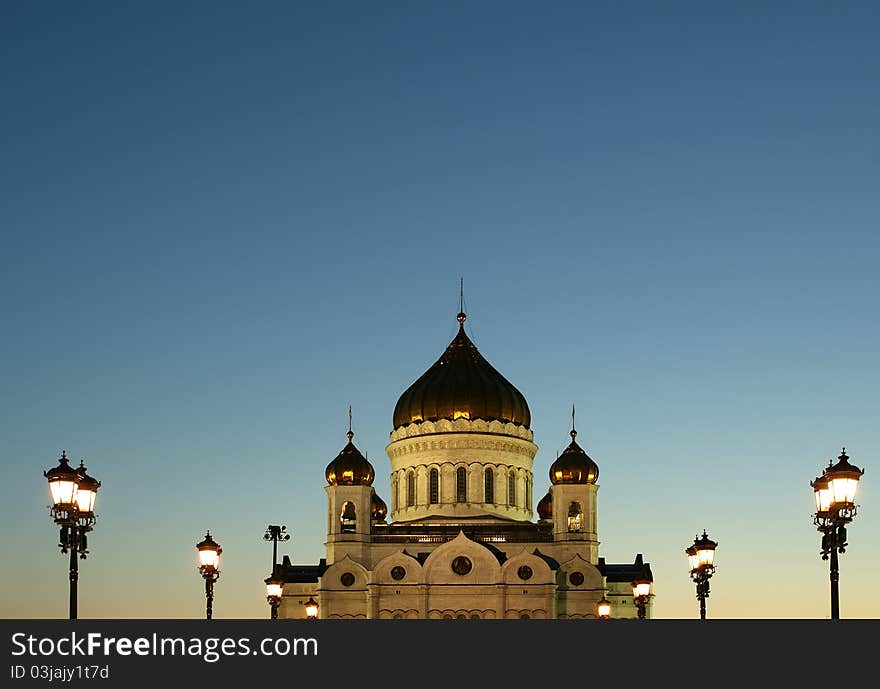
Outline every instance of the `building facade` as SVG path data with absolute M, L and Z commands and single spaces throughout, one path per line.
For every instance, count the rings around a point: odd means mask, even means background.
M 524 396 L 482 356 L 465 332 L 466 314 L 458 313 L 459 332 L 437 361 L 401 395 L 393 412 L 393 428 L 386 451 L 390 462 L 390 508 L 374 489 L 375 470 L 354 444 L 350 426 L 347 444 L 326 467 L 327 521 L 326 557 L 314 565 L 293 565 L 286 556 L 278 570 L 284 582 L 279 618 L 306 618 L 304 602 L 311 597 L 317 601 L 321 619 L 523 619 L 596 619 L 599 600 L 611 601 L 611 618 L 637 618 L 631 582 L 642 577 L 652 581 L 650 566 L 639 553 L 631 564 L 609 564 L 600 556 L 597 518 L 598 466 L 577 443 L 573 417 L 570 443 L 550 467 L 550 488 L 535 506 L 532 464 L 538 448 L 534 442 L 529 408 Z M 650 617 L 650 599 L 645 614 Z

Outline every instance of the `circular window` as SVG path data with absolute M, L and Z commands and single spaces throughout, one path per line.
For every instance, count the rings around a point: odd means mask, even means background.
M 348 587 L 353 585 L 355 578 L 353 574 L 349 572 L 341 574 L 340 581 L 344 586 Z
M 394 566 L 391 570 L 390 574 L 393 579 L 398 581 L 403 579 L 406 575 L 406 571 L 404 567 L 400 566 Z
M 528 565 L 520 566 L 517 572 L 520 579 L 527 580 L 531 578 L 533 574 L 533 570 Z
M 467 557 L 459 556 L 452 561 L 452 571 L 457 574 L 462 576 L 468 574 L 472 569 L 472 562 Z
M 570 583 L 575 586 L 581 586 L 584 582 L 584 575 L 580 572 L 574 572 L 570 574 L 569 579 Z

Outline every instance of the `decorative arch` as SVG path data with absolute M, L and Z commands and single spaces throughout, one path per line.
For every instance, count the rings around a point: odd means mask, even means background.
M 569 506 L 567 520 L 567 531 L 573 533 L 578 532 L 582 532 L 584 527 L 584 513 L 580 502 L 576 501 L 572 501 Z
M 527 583 L 531 585 L 538 584 L 555 584 L 554 573 L 547 561 L 531 552 L 524 550 L 518 554 L 507 559 L 501 568 L 502 581 L 509 586 L 517 586 Z
M 425 584 L 466 584 L 473 585 L 496 584 L 501 578 L 501 567 L 495 555 L 487 547 L 468 538 L 460 531 L 458 536 L 434 549 L 423 564 Z M 466 558 L 469 562 L 470 567 L 458 558 Z
M 393 586 L 416 584 L 421 584 L 424 580 L 423 567 L 416 558 L 399 549 L 376 562 L 372 569 L 371 579 L 374 584 Z M 400 569 L 404 570 L 402 577 Z
M 344 533 L 357 531 L 357 516 L 355 504 L 350 501 L 345 501 L 342 505 L 339 518 L 340 520 L 340 531 Z

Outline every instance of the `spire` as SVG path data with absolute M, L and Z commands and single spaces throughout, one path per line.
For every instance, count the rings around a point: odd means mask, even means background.
M 575 406 L 576 405 L 572 404 L 572 428 L 570 432 L 570 436 L 571 436 L 573 441 L 577 437 L 577 432 L 575 429 Z
M 352 408 L 350 404 L 349 409 L 349 429 L 346 435 L 347 435 L 348 440 L 351 441 L 353 437 L 352 426 Z
M 463 276 L 460 280 L 460 310 L 457 315 L 457 319 L 460 324 L 460 328 L 464 329 L 463 328 L 465 320 L 466 322 L 467 317 L 463 310 Z

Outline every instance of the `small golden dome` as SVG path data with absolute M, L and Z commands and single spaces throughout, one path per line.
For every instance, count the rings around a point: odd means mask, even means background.
M 395 429 L 414 423 L 444 419 L 454 421 L 459 418 L 509 422 L 529 428 L 530 412 L 525 397 L 482 356 L 464 330 L 465 314 L 461 311 L 457 317 L 460 325 L 459 332 L 438 360 L 401 395 L 394 409 L 393 424 Z
M 539 502 L 537 505 L 537 513 L 540 521 L 552 520 L 552 497 L 549 491 Z
M 385 521 L 387 514 L 387 505 L 377 493 L 376 493 L 374 489 L 371 498 L 371 503 L 370 512 L 372 520 L 381 522 Z
M 337 456 L 328 465 L 325 472 L 326 481 L 331 485 L 371 485 L 375 476 L 374 468 L 352 443 L 353 434 L 350 430 L 347 434 L 348 443 Z
M 597 465 L 575 441 L 576 432 L 573 428 L 570 433 L 572 440 L 569 446 L 565 449 L 551 466 L 549 472 L 552 485 L 563 484 L 594 484 L 598 478 L 599 470 Z

